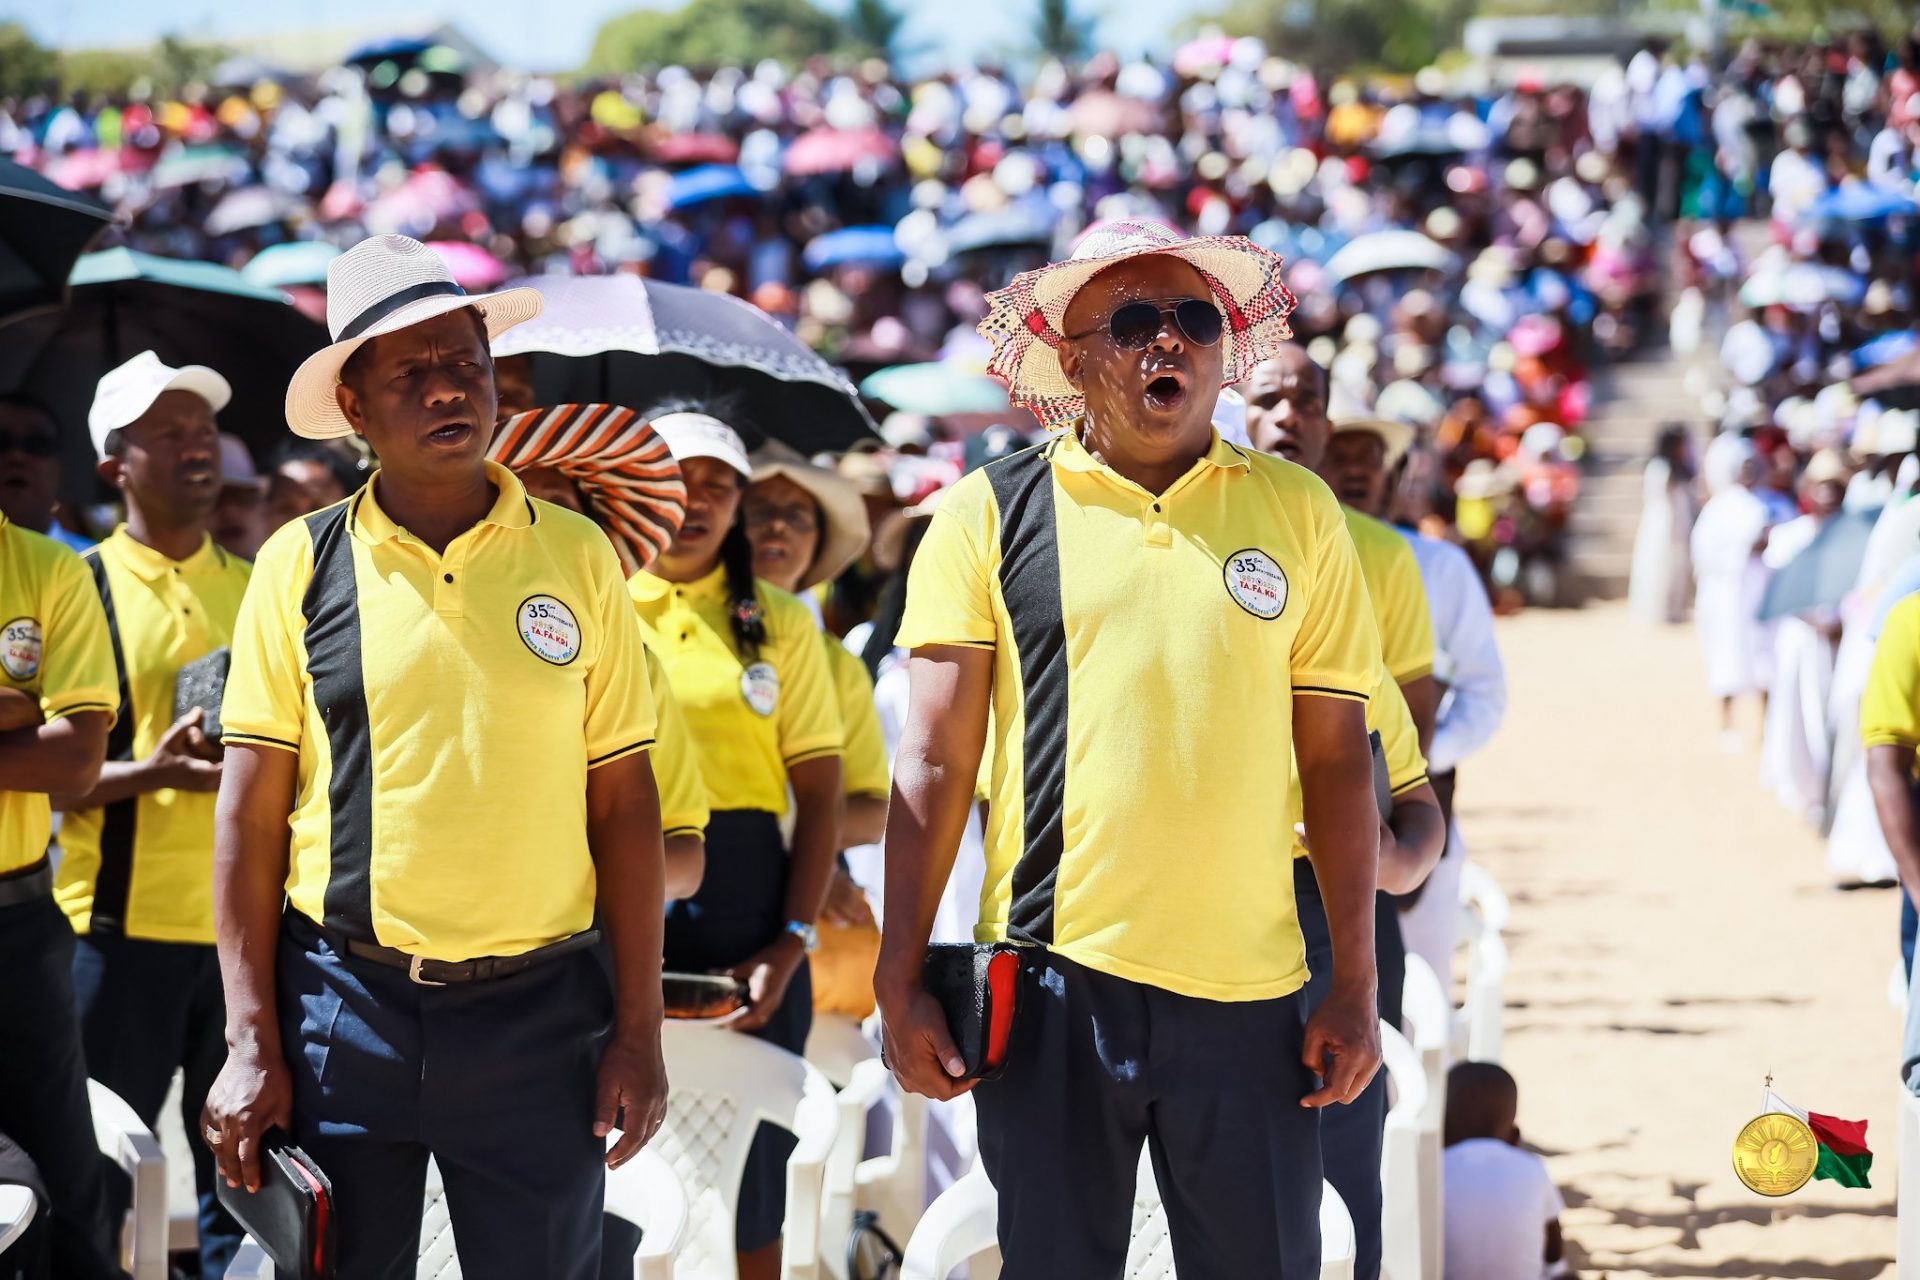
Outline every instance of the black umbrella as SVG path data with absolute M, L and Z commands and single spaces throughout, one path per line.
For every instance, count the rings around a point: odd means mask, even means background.
M 847 378 L 759 309 L 726 295 L 624 275 L 596 277 L 533 276 L 512 283 L 538 288 L 546 302 L 541 315 L 502 334 L 493 344 L 496 356 L 532 355 L 535 393 L 540 404 L 611 403 L 646 412 L 665 402 L 684 401 L 710 405 L 755 447 L 765 438 L 776 438 L 804 454 L 843 450 L 875 436 L 874 425 Z
M 96 233 L 113 218 L 112 212 L 96 201 L 59 186 L 34 171 L 11 161 L 0 160 L 0 318 L 31 308 L 59 304 L 70 271 Z
M 283 409 L 287 385 L 297 364 L 328 341 L 325 329 L 296 310 L 282 293 L 251 286 L 236 272 L 212 263 L 173 260 L 116 249 L 83 257 L 73 271 L 68 305 L 58 310 L 33 312 L 0 325 L 0 389 L 31 394 L 51 407 L 63 431 L 63 498 L 77 502 L 91 501 L 94 454 L 85 424 L 97 381 L 107 371 L 149 348 L 169 365 L 204 364 L 220 372 L 233 385 L 233 400 L 219 415 L 222 429 L 239 436 L 258 454 L 289 438 Z

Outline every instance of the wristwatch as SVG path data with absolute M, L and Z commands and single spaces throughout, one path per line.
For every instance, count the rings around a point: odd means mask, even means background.
M 797 920 L 788 920 L 784 926 L 784 932 L 801 939 L 805 952 L 810 954 L 818 948 L 818 930 L 814 924 Z

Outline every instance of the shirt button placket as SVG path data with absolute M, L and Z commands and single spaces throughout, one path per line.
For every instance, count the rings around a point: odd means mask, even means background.
M 1145 545 L 1153 547 L 1170 547 L 1172 542 L 1167 510 L 1168 502 L 1163 498 L 1149 502 L 1145 517 Z

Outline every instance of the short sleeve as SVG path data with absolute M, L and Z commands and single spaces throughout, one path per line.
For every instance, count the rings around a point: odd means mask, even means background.
M 935 511 L 910 567 L 905 611 L 895 644 L 908 650 L 930 645 L 994 646 L 998 634 L 989 575 L 990 490 L 981 472 L 955 485 Z
M 823 632 L 822 637 L 836 688 L 843 730 L 843 790 L 846 795 L 887 795 L 890 785 L 889 763 L 874 697 L 873 683 L 860 659 Z
M 1920 594 L 1905 598 L 1887 615 L 1876 647 L 1860 711 L 1862 743 L 1868 748 L 1887 744 L 1920 749 L 1920 645 Z
M 1535 1156 L 1534 1161 L 1540 1184 L 1540 1212 L 1543 1225 L 1552 1223 L 1560 1218 L 1565 1211 L 1564 1199 L 1544 1161 Z
M 113 719 L 119 703 L 118 680 L 105 613 L 88 570 L 79 557 L 63 549 L 53 562 L 45 603 L 39 697 L 43 719 L 48 723 L 81 712 L 103 712 Z
M 1423 579 L 1410 546 L 1396 536 L 1388 563 L 1386 598 L 1373 602 L 1377 605 L 1383 656 L 1395 682 L 1403 683 L 1431 674 L 1434 666 L 1435 637 Z
M 301 651 L 304 620 L 299 605 L 312 571 L 311 536 L 303 520 L 288 524 L 266 542 L 258 555 L 236 620 L 229 673 L 221 700 L 222 742 L 270 746 L 298 753 L 305 726 L 306 671 Z
M 710 818 L 708 799 L 692 729 L 670 685 L 664 667 L 657 655 L 643 647 L 656 722 L 656 742 L 650 758 L 659 794 L 662 828 L 666 836 L 703 834 Z
M 1305 601 L 1305 614 L 1294 637 L 1291 659 L 1291 675 L 1294 692 L 1365 700 L 1379 666 L 1381 650 L 1378 630 L 1352 538 L 1330 492 L 1317 482 L 1305 487 L 1311 510 L 1308 535 L 1312 541 L 1312 575 Z
M 639 620 L 610 543 L 599 538 L 589 552 L 595 580 L 596 624 L 602 638 L 585 681 L 585 736 L 589 770 L 654 746 L 656 719 Z
M 1370 728 L 1380 733 L 1391 792 L 1397 796 L 1427 781 L 1427 763 L 1419 747 L 1417 731 L 1409 708 L 1397 683 L 1383 665 L 1369 701 L 1368 716 Z
M 780 756 L 788 767 L 807 760 L 842 753 L 844 742 L 839 703 L 819 629 L 805 605 L 790 594 L 762 585 L 761 592 L 768 614 L 770 636 L 777 646 L 776 667 L 779 680 L 777 711 Z

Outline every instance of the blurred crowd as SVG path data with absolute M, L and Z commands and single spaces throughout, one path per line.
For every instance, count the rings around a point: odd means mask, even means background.
M 954 461 L 986 425 L 1028 435 L 1038 426 L 980 378 L 987 350 L 973 330 L 985 291 L 1064 252 L 1090 224 L 1119 216 L 1153 216 L 1194 234 L 1243 233 L 1289 258 L 1296 329 L 1337 385 L 1334 416 L 1390 416 L 1421 433 L 1400 488 L 1403 519 L 1466 543 L 1504 606 L 1556 599 L 1595 362 L 1631 351 L 1648 336 L 1663 278 L 1656 229 L 1700 202 L 1705 67 L 1651 47 L 1588 91 L 1524 74 L 1505 83 L 1430 68 L 1403 80 L 1329 78 L 1281 59 L 1255 39 L 1205 35 L 1157 63 L 1097 55 L 1075 71 L 1049 61 L 1024 82 L 991 65 L 908 84 L 881 64 L 663 69 L 569 86 L 512 72 L 471 72 L 445 47 L 402 41 L 367 50 L 318 79 L 266 77 L 255 63 L 166 101 L 25 100 L 0 111 L 0 150 L 118 205 L 132 248 L 229 264 L 318 314 L 327 258 L 365 233 L 403 232 L 438 244 L 464 285 L 487 288 L 524 273 L 635 273 L 747 297 L 861 382 L 892 447 Z M 927 471 L 918 461 L 894 477 L 900 501 L 915 501 Z M 1741 56 L 1761 87 L 1780 51 Z M 1773 118 L 1761 112 L 1744 133 L 1766 152 Z

